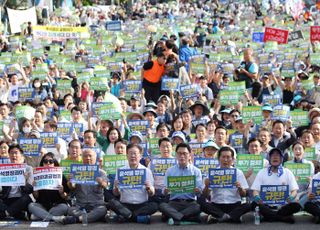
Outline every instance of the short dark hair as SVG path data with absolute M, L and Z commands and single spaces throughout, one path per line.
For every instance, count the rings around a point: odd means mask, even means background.
M 233 156 L 233 159 L 235 154 L 233 149 L 229 146 L 224 146 L 220 148 L 218 152 L 218 157 L 219 159 L 222 153 L 223 152 L 227 151 L 231 152 L 232 158 Z
M 272 127 L 272 128 L 277 124 L 283 124 L 281 125 L 285 126 L 285 123 L 284 122 L 280 120 L 277 120 L 273 122 Z
M 121 143 L 127 146 L 128 144 L 128 142 L 124 139 L 117 139 L 119 140 L 115 141 L 114 145 L 118 144 L 116 143 Z
M 72 94 L 69 93 L 67 94 L 63 97 L 63 101 L 69 96 L 71 96 L 73 98 Z
M 257 141 L 261 144 L 260 145 L 264 144 L 261 142 L 262 141 L 257 138 L 251 138 L 248 142 L 248 146 L 253 142 Z
M 158 124 L 156 128 L 156 131 L 160 130 L 159 129 L 164 127 L 167 128 L 168 131 L 170 131 L 170 127 L 164 122 L 162 122 Z
M 135 147 L 139 149 L 140 154 L 143 154 L 143 149 L 140 145 L 132 143 L 130 143 L 129 145 L 128 143 L 126 150 L 128 154 L 129 149 L 134 148 Z
M 164 142 L 170 142 L 171 143 L 170 139 L 166 137 L 162 137 L 164 138 L 160 138 L 158 141 L 158 145 L 160 148 L 161 143 Z
M 17 148 L 23 156 L 24 151 L 23 150 L 19 144 L 13 144 L 9 146 L 8 152 L 9 154 L 11 150 Z
M 84 135 L 88 133 L 92 133 L 94 138 L 97 138 L 97 134 L 96 131 L 92 130 L 86 130 L 84 133 Z
M 191 152 L 191 146 L 190 148 L 189 144 L 185 143 L 181 143 L 177 145 L 176 148 L 176 153 L 178 149 L 181 148 L 187 148 L 190 154 Z
M 200 127 L 204 127 L 207 131 L 207 128 L 205 124 L 201 123 L 200 123 L 196 125 L 195 130 L 199 129 L 197 128 Z
M 164 52 L 160 51 L 156 53 L 156 57 L 158 58 L 163 57 L 165 56 Z
M 228 130 L 223 126 L 220 126 L 216 127 L 214 134 L 215 133 L 216 135 L 217 130 L 220 129 L 221 129 L 225 130 L 226 134 L 228 134 Z
M 71 109 L 71 113 L 74 111 L 82 113 L 82 112 L 79 106 L 75 106 Z M 68 106 L 69 106 L 69 105 L 68 104 Z
M 70 141 L 68 145 L 68 148 L 70 148 L 71 144 L 74 142 L 78 142 L 79 143 L 81 148 L 82 148 L 82 146 L 80 140 L 76 139 L 74 139 Z

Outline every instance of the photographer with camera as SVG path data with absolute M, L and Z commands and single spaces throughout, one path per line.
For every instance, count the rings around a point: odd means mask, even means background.
M 250 48 L 246 48 L 243 53 L 244 61 L 241 62 L 239 66 L 235 69 L 235 81 L 245 81 L 246 85 L 246 88 L 250 88 L 253 86 L 251 86 L 254 81 L 258 79 L 258 65 L 254 62 L 253 57 L 253 50 Z

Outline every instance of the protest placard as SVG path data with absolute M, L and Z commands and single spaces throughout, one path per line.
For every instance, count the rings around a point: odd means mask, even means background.
M 58 143 L 58 133 L 56 132 L 41 132 L 40 134 L 42 145 L 45 148 L 55 148 L 57 143 Z
M 69 176 L 70 172 L 70 166 L 73 164 L 81 164 L 81 162 L 79 162 L 67 159 L 62 159 L 60 162 L 60 167 L 64 168 L 63 169 L 63 175 L 67 176 L 65 177 Z
M 273 106 L 280 104 L 282 104 L 282 98 L 280 94 L 276 94 L 270 95 L 263 94 L 262 97 L 263 98 L 262 101 L 263 106 L 265 104 L 269 104 Z
M 165 91 L 169 91 L 171 90 L 175 91 L 179 91 L 180 85 L 180 80 L 179 78 L 175 78 L 163 77 L 161 81 L 161 90 Z
M 318 179 L 313 179 L 312 182 L 312 193 L 315 194 L 315 199 L 318 201 L 320 201 L 320 180 Z
M 196 180 L 195 176 L 168 176 L 167 179 L 167 187 L 170 193 L 173 194 L 193 193 L 196 187 Z
M 107 31 L 121 31 L 121 21 L 107 21 L 105 27 Z
M 104 155 L 103 158 L 103 169 L 107 172 L 108 176 L 110 174 L 116 174 L 118 168 L 120 168 L 126 165 L 127 159 L 126 155 Z
M 304 38 L 303 34 L 301 30 L 296 30 L 298 31 L 291 31 L 289 34 L 288 39 L 288 43 L 297 41 L 302 40 L 304 40 Z
M 83 136 L 83 132 L 85 131 L 83 125 L 83 123 L 72 122 L 73 127 L 73 131 L 79 136 Z
M 104 105 L 108 103 L 106 102 L 93 102 L 91 105 L 91 109 L 93 117 L 94 116 L 98 115 L 99 111 L 99 108 Z
M 158 143 L 160 138 L 148 138 L 148 144 L 149 150 L 151 150 L 152 155 L 156 155 L 160 154 L 159 144 Z
M 90 78 L 90 89 L 97 90 L 104 90 L 108 89 L 108 79 L 103 77 L 92 77 L 94 78 Z
M 252 42 L 256 42 L 260 43 L 264 42 L 264 32 L 253 32 L 252 35 Z
M 10 186 L 8 187 L 15 186 L 24 186 L 26 182 L 26 180 L 24 174 L 26 169 L 26 165 L 24 164 L 0 164 L 0 180 L 1 186 Z
M 128 122 L 128 126 L 129 126 L 132 132 L 137 131 L 139 131 L 142 135 L 146 135 L 147 134 L 147 130 L 149 127 L 149 121 L 145 120 L 129 120 Z
M 232 81 L 228 83 L 226 90 L 235 91 L 239 91 L 239 93 L 244 93 L 246 89 L 245 85 L 245 81 Z
M 261 108 L 261 106 L 243 106 L 242 109 L 242 115 L 243 123 L 248 123 L 250 119 L 251 120 L 255 123 L 253 124 L 261 124 L 263 119 Z
M 63 79 L 57 79 L 57 88 L 62 91 L 69 91 L 71 87 L 71 80 Z
M 151 163 L 151 169 L 153 173 L 154 176 L 164 176 L 167 169 L 175 165 L 176 163 L 176 159 L 174 158 L 152 158 Z
M 140 93 L 142 88 L 142 84 L 141 80 L 127 80 L 123 81 L 123 88 L 126 93 Z
M 98 177 L 99 173 L 99 165 L 95 165 L 75 164 L 71 164 L 70 167 L 70 173 L 72 174 L 71 181 L 72 183 L 76 184 L 80 184 L 93 185 L 97 184 L 96 179 Z
M 197 85 L 193 84 L 189 85 L 181 85 L 180 88 L 180 93 L 181 95 L 184 99 L 196 97 L 198 95 L 197 90 Z
M 15 111 L 15 115 L 16 119 L 26 118 L 27 119 L 32 120 L 34 118 L 35 110 L 33 107 L 29 106 L 17 106 Z
M 239 102 L 240 96 L 240 95 L 238 91 L 230 90 L 222 90 L 219 92 L 219 96 L 221 105 L 235 105 Z
M 320 41 L 320 26 L 310 26 L 310 40 L 311 42 Z
M 84 38 L 89 36 L 88 28 L 86 27 L 70 27 L 62 26 L 64 27 L 52 26 L 35 26 L 35 24 L 32 28 L 33 32 L 33 35 L 35 39 L 45 39 L 58 41 L 62 41 L 67 39 L 71 39 Z
M 219 166 L 219 162 L 218 159 L 214 158 L 194 158 L 194 166 L 195 166 L 200 169 L 203 177 L 207 177 L 209 172 L 209 169 L 212 168 L 217 168 Z
M 289 186 L 287 185 L 261 185 L 260 196 L 264 204 L 276 205 L 281 204 L 285 204 L 286 202 L 286 200 L 289 196 Z
M 223 168 L 217 168 L 215 169 L 209 169 L 209 187 L 212 188 L 235 188 L 235 184 L 237 176 L 237 173 L 235 168 L 221 169 Z
M 117 106 L 113 103 L 107 103 L 99 107 L 98 112 L 99 117 L 101 120 L 105 120 L 112 119 L 112 120 L 116 119 L 120 119 L 121 117 L 121 111 L 119 111 Z
M 237 158 L 236 167 L 241 170 L 245 173 L 246 172 L 250 169 L 252 169 L 255 174 L 256 174 L 262 169 L 264 165 L 263 165 L 264 163 L 262 155 L 244 154 L 237 154 Z
M 292 111 L 290 111 L 290 114 L 292 122 L 292 126 L 294 127 L 305 126 L 309 124 L 308 113 L 308 111 L 300 110 L 301 109 L 296 109 Z
M 60 188 L 58 187 L 62 185 L 62 172 L 63 168 L 57 167 L 38 167 L 34 169 L 34 171 L 33 175 L 35 183 L 34 187 L 34 191 L 43 190 L 57 190 Z
M 298 183 L 308 183 L 308 179 L 312 174 L 311 169 L 311 165 L 307 163 L 295 163 L 285 162 L 284 165 L 284 167 L 288 168 L 294 175 L 295 176 Z
M 74 130 L 73 129 L 73 124 L 68 122 L 58 122 L 57 125 L 57 131 L 59 136 L 64 139 L 69 138 L 72 134 Z
M 1 156 L 0 160 L 0 164 L 10 164 L 10 159 L 8 158 L 2 158 Z
M 34 96 L 35 93 L 33 88 L 23 87 L 19 87 L 18 90 L 18 97 L 20 101 L 33 100 Z
M 290 118 L 290 107 L 286 105 L 278 105 L 274 106 L 272 114 L 272 120 L 280 120 L 285 122 L 289 120 Z
M 200 157 L 202 156 L 203 148 L 203 143 L 189 143 L 189 145 L 192 151 L 192 153 L 195 158 Z
M 306 147 L 304 151 L 304 159 L 312 161 L 312 160 L 316 160 L 316 148 L 314 147 Z
M 18 142 L 20 146 L 23 150 L 23 154 L 26 156 L 40 156 L 40 151 L 42 147 L 42 144 L 41 139 L 35 138 L 20 138 L 19 137 Z
M 145 187 L 146 177 L 146 169 L 118 169 L 117 171 L 117 175 L 120 189 L 138 189 L 143 187 L 144 185 Z
M 265 27 L 264 38 L 264 42 L 270 41 L 274 41 L 278 43 L 279 44 L 287 44 L 288 40 L 289 31 L 287 30 L 280 29 L 276 28 Z

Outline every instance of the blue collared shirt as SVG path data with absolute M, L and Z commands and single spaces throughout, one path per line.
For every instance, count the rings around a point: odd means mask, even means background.
M 170 167 L 166 172 L 164 180 L 164 184 L 167 185 L 167 177 L 170 176 L 195 176 L 196 180 L 196 187 L 201 191 L 203 186 L 202 185 L 202 175 L 200 169 L 199 169 L 191 164 L 189 164 L 185 167 L 180 167 L 177 163 L 177 165 Z M 193 193 L 186 193 L 182 194 L 171 194 L 170 196 L 170 200 L 181 199 L 189 199 L 196 200 L 197 198 L 197 194 Z

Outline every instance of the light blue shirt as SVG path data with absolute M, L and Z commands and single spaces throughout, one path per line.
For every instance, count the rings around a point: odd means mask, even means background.
M 201 192 L 202 186 L 202 175 L 200 169 L 199 169 L 191 164 L 189 164 L 185 167 L 184 168 L 180 167 L 177 163 L 177 165 L 171 167 L 167 169 L 164 180 L 164 185 L 168 185 L 167 180 L 168 176 L 195 176 L 196 180 L 196 188 L 198 188 Z M 183 194 L 170 194 L 170 200 L 181 199 L 185 199 L 196 200 L 197 198 L 196 194 L 194 193 L 185 193 Z

